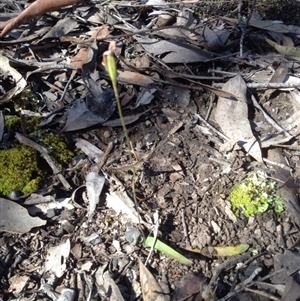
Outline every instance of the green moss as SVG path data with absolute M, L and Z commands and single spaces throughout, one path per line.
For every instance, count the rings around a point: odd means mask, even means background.
M 27 130 L 31 132 L 35 131 L 39 131 L 40 130 L 38 126 L 41 121 L 42 118 L 40 117 L 28 117 L 27 116 L 26 121 Z
M 62 165 L 66 164 L 74 157 L 74 153 L 70 150 L 70 144 L 67 138 L 64 134 L 57 134 L 49 133 L 44 139 L 43 137 L 42 143 L 46 148 L 50 149 L 50 155 L 57 163 Z
M 20 117 L 16 116 L 14 116 L 6 119 L 5 122 L 6 126 L 12 131 L 17 131 L 20 129 L 21 125 L 21 121 Z M 26 122 L 26 126 L 28 131 L 31 132 L 39 130 L 38 126 L 41 120 L 41 117 L 27 117 L 25 118 Z
M 13 191 L 19 191 L 23 193 L 29 193 L 37 190 L 39 186 L 40 182 L 40 178 L 41 172 L 38 166 L 38 155 L 36 151 L 28 147 L 24 146 L 17 146 L 7 150 L 0 150 L 0 193 L 5 196 L 9 196 Z
M 20 94 L 13 98 L 14 108 L 18 111 L 22 110 L 23 109 L 28 109 L 35 112 L 38 111 L 39 107 L 38 105 L 39 103 L 39 97 L 33 92 L 29 89 L 25 89 L 25 90 L 20 93 Z
M 20 128 L 20 117 L 14 116 L 12 117 L 10 117 L 5 120 L 5 123 L 7 127 L 11 130 L 16 131 Z
M 284 210 L 282 201 L 279 197 L 275 182 L 268 179 L 267 178 L 266 174 L 262 172 L 258 172 L 247 178 L 244 183 L 234 186 L 232 190 L 229 198 L 232 206 L 232 209 L 236 216 L 240 216 L 241 211 L 245 217 L 265 212 L 270 209 L 273 209 L 277 212 L 281 212 Z
M 38 190 L 39 187 L 42 180 L 41 177 L 38 177 L 32 180 L 28 183 L 27 183 L 25 187 L 23 187 L 22 192 L 25 194 L 31 193 L 37 190 Z

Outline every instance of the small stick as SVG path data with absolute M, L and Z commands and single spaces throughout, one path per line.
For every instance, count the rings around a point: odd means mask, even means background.
M 184 236 L 186 243 L 186 245 L 190 247 L 191 245 L 189 240 L 187 226 L 185 220 L 184 210 L 182 208 L 181 216 L 182 214 L 182 221 Z
M 26 145 L 37 150 L 40 154 L 47 162 L 51 168 L 53 172 L 58 178 L 63 185 L 66 190 L 70 190 L 71 188 L 70 184 L 66 180 L 61 173 L 61 172 L 49 155 L 48 150 L 35 142 L 18 133 L 17 133 L 15 137 L 21 144 Z
M 202 117 L 200 114 L 194 114 L 194 116 L 204 123 L 207 127 L 217 134 L 217 135 L 226 141 L 231 140 L 212 126 L 203 118 Z
M 102 156 L 99 156 L 99 161 L 97 165 L 97 173 L 99 174 L 108 157 L 108 156 L 111 151 L 113 147 L 113 143 L 112 142 L 109 142 L 108 146 L 107 144 L 107 148 L 105 152 Z
M 0 29 L 3 29 L 0 34 L 0 38 L 4 37 L 7 34 L 14 29 L 27 22 L 39 16 L 49 12 L 57 10 L 69 5 L 74 5 L 85 2 L 87 0 L 37 0 L 18 15 L 18 16 L 0 24 Z
M 297 88 L 299 87 L 299 83 L 291 82 L 279 83 L 261 82 L 257 82 L 255 83 L 247 83 L 247 87 L 249 88 L 258 89 L 274 89 L 291 88 Z M 215 83 L 214 82 L 213 87 L 218 88 L 222 88 L 224 85 L 224 83 Z
M 253 103 L 253 104 L 256 108 L 260 110 L 266 120 L 277 130 L 284 133 L 286 137 L 290 138 L 290 139 L 294 137 L 290 134 L 283 128 L 278 124 L 267 114 L 266 113 L 260 105 L 256 99 L 254 95 L 251 95 L 251 99 Z

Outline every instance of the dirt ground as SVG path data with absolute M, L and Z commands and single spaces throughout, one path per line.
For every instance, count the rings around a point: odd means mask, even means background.
M 208 76 L 208 69 L 222 70 L 234 75 L 241 74 L 247 83 L 253 83 L 252 73 L 260 74 L 265 81 L 269 81 L 276 68 L 274 61 L 285 64 L 288 74 L 297 75 L 299 67 L 297 61 L 278 54 L 266 44 L 258 45 L 263 30 L 251 27 L 245 38 L 245 56 L 239 59 L 237 47 L 221 52 L 225 59 L 186 63 L 164 63 L 161 56 L 159 63 L 152 65 L 152 57 L 150 65 L 140 68 L 142 74 L 161 79 L 145 87 L 142 80 L 135 84 L 119 81 L 119 92 L 123 107 L 123 114 L 133 119 L 126 125 L 131 144 L 135 175 L 133 173 L 125 135 L 121 126 L 112 126 L 111 120 L 120 120 L 115 108 L 107 122 L 64 133 L 69 140 L 74 157 L 58 171 L 72 187 L 67 191 L 55 173 L 42 161 L 46 174 L 42 186 L 35 194 L 40 202 L 57 203 L 67 199 L 67 205 L 48 207 L 34 214 L 47 222 L 22 234 L 4 230 L 0 234 L 0 300 L 123 300 L 151 300 L 142 294 L 139 260 L 145 262 L 150 249 L 130 242 L 131 230 L 152 236 L 156 213 L 158 217 L 158 238 L 193 262 L 189 265 L 185 265 L 157 250 L 153 252 L 147 267 L 161 287 L 162 294 L 154 300 L 299 300 L 299 227 L 300 215 L 298 199 L 300 175 L 299 109 L 300 103 L 290 90 L 274 90 L 263 88 L 248 88 L 248 101 L 254 95 L 269 117 L 292 135 L 288 141 L 275 143 L 261 148 L 262 157 L 270 161 L 259 162 L 236 144 L 226 151 L 222 151 L 226 140 L 218 134 L 221 130 L 216 111 L 219 97 L 196 83 L 198 79 L 165 75 L 157 71 L 158 66 L 165 70 L 187 75 Z M 41 114 L 46 122 L 41 129 L 56 132 L 65 127 L 66 115 L 75 100 L 87 96 L 83 74 L 77 74 L 71 82 L 62 106 L 59 99 L 72 72 L 58 69 L 47 72 L 42 69 L 34 70 L 28 65 L 21 65 L 21 60 L 56 57 L 50 50 L 39 50 L 38 45 L 47 45 L 41 38 L 13 45 L 15 36 L 1 40 L 1 49 L 16 60 L 14 66 L 27 81 L 27 86 L 39 99 L 39 106 L 25 104 L 24 109 Z M 248 217 L 234 215 L 228 198 L 232 189 L 257 171 L 265 171 L 270 178 L 277 180 L 277 187 L 286 209 L 277 213 L 273 210 Z M 248 104 L 250 124 L 256 138 L 261 141 L 270 135 L 276 138 L 281 134 L 253 104 Z M 132 186 L 134 180 L 139 214 L 144 223 L 133 222 L 130 218 L 116 212 L 118 205 L 108 205 L 108 195 L 119 194 L 134 200 Z M 99 169 L 104 184 L 97 206 L 90 216 L 89 197 L 86 191 L 87 173 Z M 145 64 L 140 44 L 134 43 L 134 50 L 120 49 L 119 53 L 126 61 L 118 61 L 120 70 L 126 69 L 126 65 L 137 66 L 129 70 L 139 71 L 137 60 Z M 147 11 L 125 7 L 118 8 L 118 15 L 132 23 L 145 22 L 154 9 L 150 6 Z M 232 256 L 217 255 L 215 247 L 237 246 L 245 243 L 250 247 L 243 253 Z M 100 163 L 95 155 L 89 155 L 75 143 L 85 140 L 102 151 Z M 108 90 L 111 86 L 101 66 L 101 55 L 107 44 L 99 46 L 98 67 L 102 88 Z M 8 149 L 15 144 L 15 131 L 6 127 L 2 132 L 8 134 L 6 141 L 2 140 L 1 149 Z M 137 94 L 143 90 L 155 89 L 150 102 L 137 105 Z M 5 115 L 19 115 L 15 102 L 10 101 L 0 104 Z M 38 204 L 27 203 L 29 195 L 15 197 L 14 201 L 30 211 Z M 187 5 L 199 19 L 205 8 L 199 3 Z M 75 11 L 63 10 L 64 17 L 75 12 L 84 16 L 89 8 L 80 5 Z M 59 40 L 57 46 L 68 55 L 76 48 Z M 228 78 L 222 80 L 206 79 L 199 81 L 211 87 L 215 83 L 226 83 Z M 76 296 L 58 297 L 66 288 L 74 290 Z M 234 25 L 226 23 L 233 36 L 240 36 L 240 31 Z M 63 246 L 59 253 L 49 260 L 49 255 L 56 246 Z M 96 25 L 94 20 L 86 25 L 80 22 L 76 30 Z M 122 29 L 116 21 L 110 24 L 119 35 Z M 43 16 L 38 22 L 54 22 L 51 16 Z M 297 35 L 284 33 L 289 38 L 297 43 Z M 133 41 L 130 36 L 121 41 L 130 45 Z M 44 117 L 55 111 L 53 121 Z M 11 89 L 8 85 L 1 91 L 3 95 Z M 39 29 L 39 23 L 29 23 L 32 25 Z M 214 18 L 223 15 L 218 10 Z M 96 10 L 100 4 L 96 3 L 92 8 Z M 1 70 L 3 88 L 5 78 Z M 54 199 L 46 201 L 46 195 Z M 1 223 L 5 220 L 1 211 Z M 21 127 L 16 131 L 24 134 Z M 261 60 L 266 67 L 261 69 Z M 258 40 L 251 40 L 255 34 Z M 232 10 L 237 6 L 234 1 Z

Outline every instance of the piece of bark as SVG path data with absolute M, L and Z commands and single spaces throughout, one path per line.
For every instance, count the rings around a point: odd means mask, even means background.
M 0 22 L 0 28 L 2 31 L 0 34 L 0 38 L 4 37 L 7 34 L 14 29 L 27 22 L 31 20 L 46 13 L 57 10 L 69 5 L 74 5 L 82 3 L 89 0 L 37 0 L 29 6 L 16 17 L 4 22 Z

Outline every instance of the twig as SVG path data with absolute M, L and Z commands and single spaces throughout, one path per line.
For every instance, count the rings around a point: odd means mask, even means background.
M 158 211 L 156 210 L 153 215 L 154 217 L 154 226 L 153 237 L 154 239 L 146 260 L 145 263 L 145 265 L 146 267 L 151 257 L 154 250 L 155 245 L 157 240 L 159 225 L 159 220 Z
M 246 32 L 246 29 L 249 23 L 251 18 L 256 4 L 256 0 L 253 0 L 251 9 L 249 13 L 248 14 L 247 19 L 245 23 L 246 24 L 242 24 L 241 15 L 239 9 L 239 14 L 240 20 L 239 20 L 242 33 L 241 35 L 240 44 L 240 57 L 243 57 L 243 44 Z M 240 10 L 241 8 L 241 3 L 242 1 L 240 0 Z
M 48 150 L 35 142 L 18 133 L 15 136 L 16 138 L 21 144 L 26 145 L 37 150 L 40 154 L 47 162 L 51 168 L 53 172 L 58 178 L 63 185 L 66 190 L 70 190 L 72 188 L 71 187 L 67 181 L 63 176 L 61 172 L 49 155 Z
M 251 255 L 249 252 L 244 254 L 230 259 L 226 261 L 221 264 L 214 270 L 213 275 L 209 283 L 209 286 L 212 287 L 218 278 L 221 272 L 227 268 L 231 266 L 233 266 L 241 262 L 245 261 L 251 257 Z
M 280 273 L 285 269 L 283 268 L 281 269 L 276 271 L 262 278 L 258 281 L 250 282 L 251 283 L 247 284 L 247 287 L 244 287 L 238 289 L 233 292 L 228 293 L 225 297 L 222 298 L 217 300 L 218 301 L 225 301 L 229 299 L 235 295 L 247 289 L 245 288 L 261 283 L 265 280 L 270 278 Z M 250 259 L 253 261 L 253 260 L 251 257 Z
M 194 114 L 194 116 L 198 118 L 200 120 L 210 129 L 214 132 L 218 134 L 221 138 L 227 141 L 230 139 L 227 137 L 212 126 L 203 118 L 202 117 L 202 116 L 198 114 Z
M 190 243 L 188 236 L 188 232 L 186 223 L 185 219 L 184 210 L 182 209 L 181 213 L 182 217 L 182 221 L 184 236 L 186 243 L 186 245 L 190 247 L 191 244 Z
M 264 117 L 274 128 L 280 132 L 284 132 L 287 137 L 291 139 L 294 137 L 290 134 L 283 128 L 278 124 L 268 115 L 267 115 L 263 109 L 259 104 L 256 99 L 254 95 L 251 95 L 251 99 L 255 107 L 260 110 Z
M 263 161 L 271 165 L 276 166 L 287 171 L 291 173 L 293 172 L 293 169 L 289 167 L 284 164 L 272 161 L 265 158 L 263 158 Z
M 251 289 L 246 287 L 244 290 L 250 292 L 251 292 L 258 295 L 262 296 L 268 299 L 269 300 L 273 300 L 278 301 L 282 300 L 282 299 L 267 293 L 267 292 L 256 290 Z
M 273 89 L 290 88 L 299 88 L 299 83 L 287 83 L 289 82 L 283 83 L 275 83 L 263 82 L 261 83 L 247 83 L 247 87 L 249 88 L 258 89 Z M 214 86 L 216 88 L 222 88 L 224 85 L 224 83 L 214 83 L 213 87 Z
M 104 154 L 101 156 L 97 166 L 97 171 L 98 175 L 101 169 L 105 163 L 105 162 L 107 159 L 107 158 L 113 147 L 113 143 L 112 142 L 108 142 L 110 143 L 107 146 L 107 148 Z

